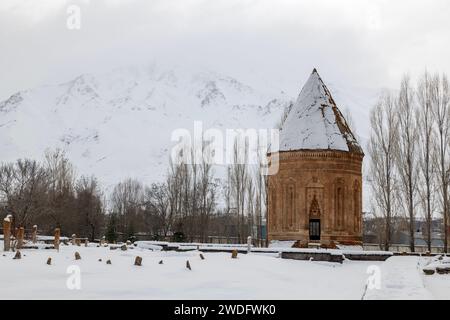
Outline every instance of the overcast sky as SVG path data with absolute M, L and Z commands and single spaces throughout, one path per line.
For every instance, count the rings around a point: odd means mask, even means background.
M 395 87 L 403 73 L 409 72 L 414 78 L 426 68 L 450 73 L 450 0 L 425 1 L 397 0 L 378 1 L 374 0 L 337 1 L 223 0 L 110 0 L 74 1 L 52 0 L 0 0 L 0 101 L 17 91 L 43 84 L 57 83 L 68 80 L 82 73 L 103 71 L 118 66 L 140 64 L 154 61 L 175 62 L 194 66 L 201 65 L 219 71 L 242 77 L 253 72 L 275 79 L 301 84 L 314 66 L 331 82 L 344 81 L 350 85 L 371 88 Z M 69 30 L 66 25 L 67 9 L 73 3 L 81 8 L 81 30 Z

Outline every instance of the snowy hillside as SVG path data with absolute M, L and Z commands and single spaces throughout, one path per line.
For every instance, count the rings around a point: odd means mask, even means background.
M 0 144 L 2 148 L 0 161 L 10 161 L 23 157 L 42 159 L 45 149 L 59 147 L 65 149 L 78 170 L 78 174 L 95 174 L 106 188 L 126 177 L 135 177 L 146 183 L 163 178 L 168 162 L 169 152 L 174 143 L 170 141 L 173 129 L 186 128 L 192 132 L 194 121 L 203 121 L 204 128 L 213 127 L 224 130 L 228 128 L 272 128 L 278 123 L 285 107 L 295 100 L 308 74 L 297 80 L 297 92 L 284 93 L 277 83 L 267 83 L 260 80 L 258 85 L 251 85 L 229 76 L 209 71 L 190 70 L 184 67 L 167 68 L 156 65 L 143 67 L 123 68 L 97 75 L 84 74 L 68 82 L 18 92 L 0 103 Z M 362 139 L 361 144 L 364 149 L 368 128 L 368 112 L 374 101 L 359 95 L 357 91 L 327 83 L 342 111 L 349 110 L 358 126 L 354 132 Z

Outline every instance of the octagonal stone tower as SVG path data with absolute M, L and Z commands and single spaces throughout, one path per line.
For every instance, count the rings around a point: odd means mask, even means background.
M 302 243 L 317 242 L 325 244 L 332 242 L 344 244 L 359 244 L 362 240 L 361 218 L 362 198 L 362 162 L 364 155 L 362 150 L 343 116 L 315 68 L 281 126 L 279 152 L 273 151 L 268 153 L 269 161 L 278 163 L 279 168 L 278 173 L 268 177 L 268 209 L 267 220 L 268 240 L 298 240 Z

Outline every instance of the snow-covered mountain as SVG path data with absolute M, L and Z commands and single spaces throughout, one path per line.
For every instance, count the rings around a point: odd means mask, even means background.
M 17 92 L 8 99 L 0 103 L 0 142 L 2 146 L 1 161 L 8 161 L 23 157 L 42 159 L 45 148 L 63 148 L 76 166 L 80 174 L 95 174 L 106 186 L 127 177 L 134 177 L 146 182 L 162 178 L 168 162 L 172 131 L 179 128 L 193 129 L 193 121 L 202 121 L 204 128 L 213 127 L 220 129 L 233 128 L 271 128 L 280 117 L 285 106 L 291 99 L 282 93 L 277 94 L 262 92 L 233 78 L 212 72 L 192 72 L 186 69 L 163 69 L 153 65 L 146 68 L 117 69 L 108 73 L 99 75 L 84 74 L 66 83 Z
M 119 68 L 103 74 L 83 74 L 68 82 L 18 92 L 0 103 L 0 129 L 1 161 L 10 161 L 25 157 L 42 159 L 45 149 L 58 147 L 64 149 L 77 168 L 79 174 L 95 174 L 106 188 L 127 177 L 136 178 L 146 183 L 162 179 L 166 172 L 170 149 L 175 144 L 171 140 L 172 131 L 179 128 L 193 129 L 194 121 L 202 121 L 204 129 L 212 127 L 224 130 L 228 128 L 273 128 L 279 121 L 285 107 L 294 101 L 299 91 L 287 95 L 274 83 L 262 81 L 257 86 L 244 83 L 238 79 L 211 71 L 191 70 L 185 67 L 163 67 L 154 64 L 144 67 Z M 349 110 L 357 126 L 356 130 L 364 147 L 368 124 L 368 112 L 372 102 L 365 104 L 365 98 L 357 95 L 354 91 L 327 83 L 342 111 Z M 298 79 L 298 91 L 308 75 Z

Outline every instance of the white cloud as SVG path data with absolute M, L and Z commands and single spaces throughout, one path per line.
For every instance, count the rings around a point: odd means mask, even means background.
M 118 65 L 144 63 L 154 59 L 176 61 L 182 64 L 201 64 L 220 71 L 246 76 L 253 71 L 266 78 L 278 79 L 286 84 L 288 91 L 297 88 L 315 65 L 332 82 L 345 81 L 352 85 L 372 88 L 396 85 L 402 73 L 409 72 L 414 75 L 426 68 L 450 72 L 450 47 L 448 39 L 450 4 L 447 0 L 423 1 L 400 0 L 396 1 L 348 0 L 333 1 L 253 0 L 151 0 L 131 1 L 109 0 L 81 1 L 39 0 L 2 0 L 0 4 L 0 100 L 5 98 L 16 91 L 41 84 L 69 79 L 80 73 L 108 69 Z M 66 28 L 66 6 L 77 3 L 81 9 L 81 31 L 71 31 Z

